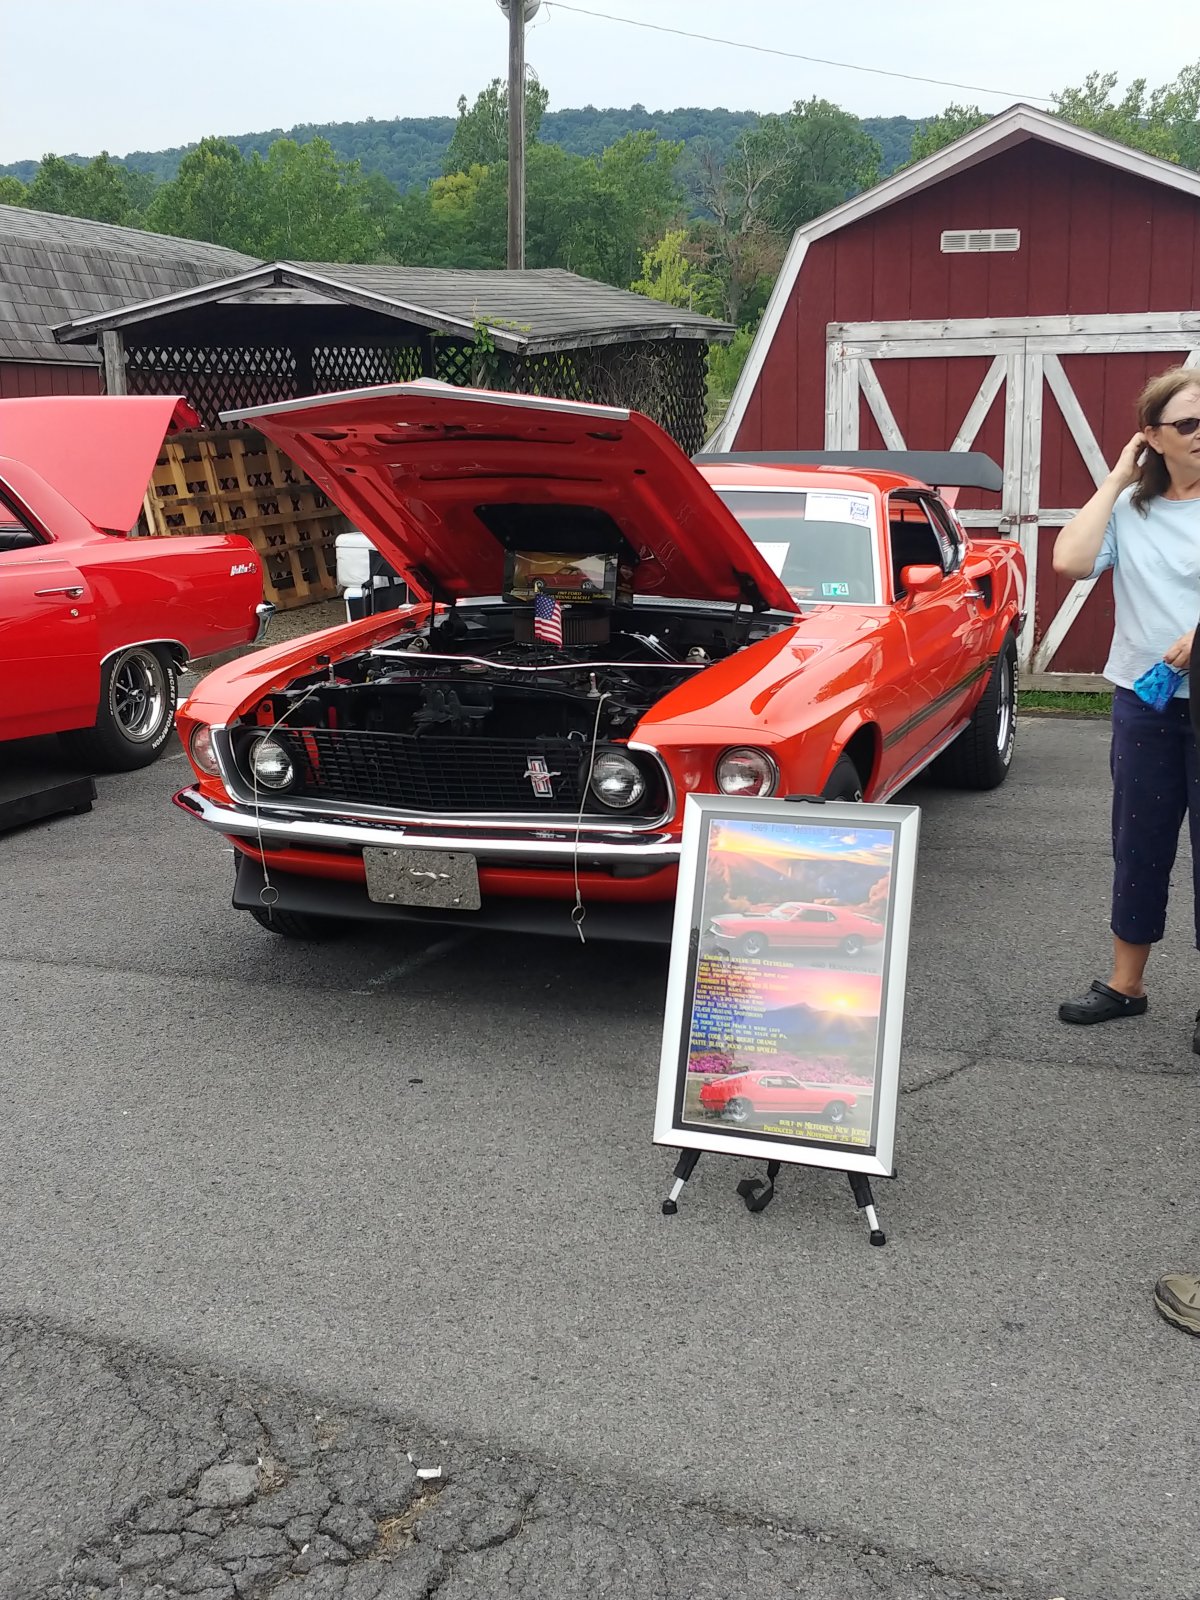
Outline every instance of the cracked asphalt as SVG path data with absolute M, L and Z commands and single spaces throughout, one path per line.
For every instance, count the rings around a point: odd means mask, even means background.
M 466 933 L 357 935 L 326 947 L 287 945 L 229 909 L 229 856 L 168 804 L 186 769 L 177 751 L 147 773 L 102 780 L 97 810 L 0 837 L 0 1600 L 316 1597 L 794 1596 L 812 1599 L 1194 1600 L 1200 1593 L 1194 1426 L 1200 1346 L 1158 1322 L 1148 1292 L 1160 1271 L 1200 1263 L 1194 1167 L 1200 1066 L 1189 1045 L 1200 986 L 1183 893 L 1154 966 L 1150 1015 L 1103 1030 L 1065 1030 L 1053 1018 L 1057 1001 L 1103 972 L 1108 887 L 1106 729 L 1097 723 L 1026 719 L 1010 783 L 990 796 L 910 790 L 923 815 L 894 1183 L 875 1184 L 888 1247 L 872 1251 L 844 1179 L 788 1168 L 770 1210 L 752 1217 L 735 1196 L 742 1163 L 705 1156 L 674 1219 L 660 1216 L 673 1158 L 649 1142 L 666 963 L 647 951 Z

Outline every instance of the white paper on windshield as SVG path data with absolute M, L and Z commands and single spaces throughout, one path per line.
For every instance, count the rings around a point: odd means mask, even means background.
M 755 547 L 768 563 L 777 577 L 781 576 L 784 563 L 790 548 L 787 542 L 761 542 L 754 541 Z
M 805 510 L 805 520 L 847 523 L 869 526 L 871 518 L 871 503 L 869 498 L 860 495 L 823 493 L 809 491 L 806 497 Z

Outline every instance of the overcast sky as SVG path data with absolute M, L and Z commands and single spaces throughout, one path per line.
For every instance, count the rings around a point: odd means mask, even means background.
M 222 4 L 156 0 L 0 0 L 0 162 L 73 152 L 117 154 L 186 144 L 209 134 L 237 134 L 312 122 L 454 114 L 456 100 L 506 72 L 506 23 L 493 0 L 230 0 Z M 967 0 L 854 0 L 853 4 L 780 0 L 578 0 L 586 9 L 838 61 L 979 87 L 955 88 L 763 54 L 599 19 L 546 0 L 528 33 L 527 58 L 550 92 L 550 108 L 643 104 L 652 110 L 690 105 L 771 111 L 816 94 L 859 114 L 931 115 L 952 100 L 976 102 L 990 111 L 1079 82 L 1094 68 L 1164 84 L 1200 52 L 1185 27 L 1135 25 L 1136 10 L 1115 0 L 1008 0 L 983 6 Z

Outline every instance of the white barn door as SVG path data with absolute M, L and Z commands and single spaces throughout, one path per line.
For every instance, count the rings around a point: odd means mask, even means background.
M 831 324 L 827 331 L 826 449 L 859 449 L 863 417 L 869 413 L 887 449 L 973 449 L 986 425 L 991 453 L 1000 455 L 1004 486 L 998 510 L 958 509 L 965 526 L 1018 538 L 1025 553 L 1029 580 L 1026 624 L 1019 643 L 1023 671 L 1047 686 L 1101 686 L 1102 651 L 1093 639 L 1075 641 L 1072 635 L 1095 584 L 1089 579 L 1064 589 L 1048 562 L 1054 536 L 1109 470 L 1092 420 L 1097 412 L 1106 417 L 1113 456 L 1132 431 L 1132 405 L 1137 386 L 1152 372 L 1177 362 L 1200 366 L 1200 312 L 930 322 Z M 935 411 L 914 399 L 921 386 L 899 380 L 913 361 L 946 363 L 934 390 L 957 390 L 959 411 L 945 402 L 940 438 L 930 437 Z M 1110 357 L 1142 357 L 1128 389 L 1106 405 Z M 971 375 L 967 383 L 949 381 L 955 364 Z M 1064 503 L 1063 486 L 1072 487 L 1074 504 Z M 1075 656 L 1067 670 L 1058 665 L 1063 654 Z

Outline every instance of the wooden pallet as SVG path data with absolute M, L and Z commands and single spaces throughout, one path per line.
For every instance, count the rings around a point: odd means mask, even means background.
M 147 531 L 158 538 L 183 533 L 239 533 L 249 538 L 263 560 L 265 597 L 280 609 L 290 609 L 336 596 L 336 537 L 347 522 L 323 494 L 274 444 L 249 429 L 184 431 L 167 438 L 154 470 L 145 503 Z

